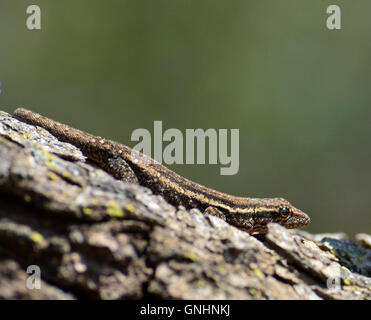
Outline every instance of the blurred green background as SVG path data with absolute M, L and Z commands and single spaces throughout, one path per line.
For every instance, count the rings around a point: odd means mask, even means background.
M 237 195 L 262 197 L 279 196 L 287 199 L 310 215 L 313 221 L 307 230 L 313 232 L 329 232 L 344 231 L 351 235 L 358 232 L 371 232 L 371 125 L 371 34 L 371 1 L 274 0 L 234 1 L 222 0 L 165 0 L 132 1 L 64 0 L 25 1 L 0 0 L 0 79 L 1 83 L 0 108 L 8 112 L 23 106 L 70 125 L 133 146 L 129 138 L 135 128 L 148 128 L 152 133 L 154 120 L 162 120 L 164 129 L 171 128 L 216 128 L 240 128 L 240 170 L 236 176 L 221 176 L 217 165 L 179 165 L 170 167 L 188 178 L 225 192 Z M 331 31 L 326 28 L 326 7 L 334 2 L 342 8 L 342 30 Z M 34 3 L 41 7 L 42 31 L 26 30 L 26 7 Z

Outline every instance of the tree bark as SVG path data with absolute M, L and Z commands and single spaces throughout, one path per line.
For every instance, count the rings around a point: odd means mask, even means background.
M 254 237 L 215 217 L 205 216 L 195 209 L 189 211 L 171 206 L 160 196 L 153 195 L 151 191 L 141 186 L 118 181 L 86 159 L 78 148 L 59 141 L 45 130 L 21 122 L 4 112 L 0 113 L 0 299 L 141 299 L 146 298 L 169 299 L 371 299 L 371 259 L 370 236 L 363 234 L 356 237 L 359 242 L 346 239 L 346 235 L 312 235 L 305 232 L 288 230 L 276 224 L 270 224 L 268 233 L 264 236 Z M 29 279 L 35 275 L 26 273 L 29 266 L 36 266 L 40 271 L 40 289 Z

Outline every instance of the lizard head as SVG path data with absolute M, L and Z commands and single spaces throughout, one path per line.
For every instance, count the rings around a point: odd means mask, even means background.
M 305 226 L 310 223 L 310 218 L 307 214 L 295 207 L 290 203 L 286 200 L 282 198 L 274 198 L 269 200 L 269 205 L 264 204 L 256 207 L 254 222 L 254 232 L 258 233 L 262 233 L 266 232 L 267 227 L 266 226 L 268 223 L 273 222 L 277 223 L 289 229 L 296 228 L 300 228 Z
M 228 216 L 228 221 L 232 224 L 252 234 L 267 233 L 267 224 L 271 222 L 277 223 L 289 229 L 303 227 L 310 223 L 310 219 L 308 215 L 295 207 L 286 200 L 282 198 L 273 198 L 269 199 L 254 199 L 253 209 L 251 209 L 247 212 L 237 212 L 234 214 Z

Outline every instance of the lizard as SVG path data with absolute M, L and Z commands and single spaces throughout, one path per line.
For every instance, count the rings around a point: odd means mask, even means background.
M 60 140 L 74 145 L 80 149 L 86 157 L 116 178 L 128 182 L 135 182 L 149 188 L 156 194 L 162 195 L 168 202 L 176 206 L 183 205 L 186 209 L 197 208 L 207 214 L 217 216 L 232 225 L 251 234 L 267 233 L 267 223 L 275 222 L 287 228 L 300 228 L 310 223 L 310 217 L 302 211 L 283 198 L 259 198 L 234 196 L 211 189 L 181 176 L 148 156 L 132 149 L 126 145 L 84 132 L 53 120 L 31 111 L 23 108 L 19 108 L 14 111 L 14 116 L 18 119 L 29 124 L 44 128 Z

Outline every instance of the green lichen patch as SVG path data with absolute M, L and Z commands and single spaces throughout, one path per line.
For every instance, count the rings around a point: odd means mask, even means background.
M 106 210 L 106 214 L 110 216 L 112 218 L 122 218 L 124 215 L 123 211 L 119 205 L 115 202 L 113 201 L 111 202 L 110 202 Z
M 44 239 L 44 237 L 39 233 L 35 231 L 33 233 L 32 231 L 30 238 L 33 242 L 38 243 L 42 242 Z

